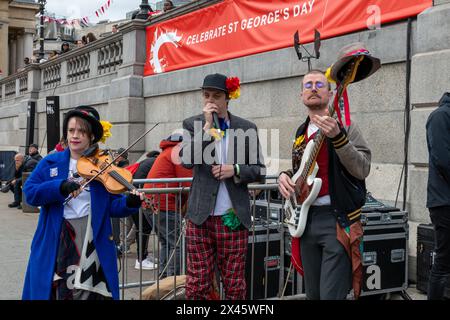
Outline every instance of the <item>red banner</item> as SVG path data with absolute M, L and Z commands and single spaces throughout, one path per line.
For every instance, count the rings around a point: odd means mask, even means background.
M 251 0 L 225 0 L 225 1 L 152 26 L 147 27 L 147 56 L 145 68 L 146 76 L 215 62 L 288 47 L 293 45 L 293 35 L 298 29 L 301 44 L 312 42 L 314 37 L 314 29 L 318 29 L 322 39 L 329 38 L 367 28 L 372 29 L 378 28 L 382 24 L 414 16 L 432 5 L 432 0 L 310 0 L 301 1 L 285 0 L 280 1 L 266 0 L 255 1 Z

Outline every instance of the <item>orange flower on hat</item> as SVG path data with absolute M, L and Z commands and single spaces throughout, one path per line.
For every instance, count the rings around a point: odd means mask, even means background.
M 229 94 L 230 99 L 235 99 L 239 98 L 240 94 L 240 79 L 237 77 L 230 77 L 226 79 L 226 87 L 228 91 L 228 96 Z

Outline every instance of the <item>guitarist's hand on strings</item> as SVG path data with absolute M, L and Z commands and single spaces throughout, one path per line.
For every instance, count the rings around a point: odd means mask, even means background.
M 318 115 L 313 115 L 311 119 L 312 122 L 329 138 L 333 138 L 337 136 L 340 132 L 340 129 L 338 123 L 334 118 L 330 117 L 327 115 L 322 116 Z
M 292 180 L 287 174 L 283 173 L 279 176 L 278 183 L 278 188 L 283 197 L 287 199 L 294 193 L 294 189 L 295 185 Z

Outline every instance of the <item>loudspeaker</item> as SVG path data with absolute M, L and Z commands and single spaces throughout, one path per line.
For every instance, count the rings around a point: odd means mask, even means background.
M 60 107 L 59 100 L 59 96 L 46 96 L 46 104 L 47 126 L 47 151 L 48 153 L 53 150 L 58 143 L 60 139 L 60 128 L 59 111 Z
M 264 299 L 278 296 L 279 289 L 280 271 L 282 270 L 280 253 L 281 239 L 281 234 L 278 230 L 277 223 L 269 223 L 261 221 L 255 223 L 255 228 L 254 232 L 250 228 L 245 273 L 247 289 L 247 299 Z
M 419 224 L 417 231 L 417 289 L 425 293 L 429 292 L 428 291 L 428 282 L 432 266 L 434 262 L 435 255 L 434 248 L 434 229 L 432 224 Z M 445 297 L 450 299 L 450 281 L 448 281 L 447 286 L 445 292 Z
M 13 179 L 14 179 L 15 167 L 14 157 L 15 155 L 15 151 L 0 151 L 0 181 L 9 181 Z

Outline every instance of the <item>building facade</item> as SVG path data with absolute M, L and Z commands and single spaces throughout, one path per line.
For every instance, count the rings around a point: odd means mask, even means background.
M 24 67 L 24 57 L 33 57 L 33 38 L 35 34 L 35 15 L 39 10 L 39 6 L 32 0 L 0 0 L 0 44 L 0 68 L 3 78 L 14 73 L 19 69 Z

